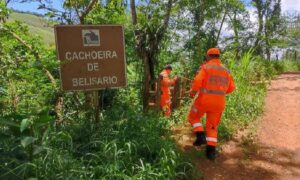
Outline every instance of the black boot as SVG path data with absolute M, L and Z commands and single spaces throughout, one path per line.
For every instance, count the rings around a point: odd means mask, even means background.
M 206 144 L 206 140 L 205 133 L 203 132 L 196 132 L 196 137 L 197 137 L 194 143 L 192 144 L 195 146 L 201 146 L 202 144 Z
M 216 157 L 216 147 L 214 146 L 207 145 L 206 150 L 206 156 L 209 160 L 214 161 Z

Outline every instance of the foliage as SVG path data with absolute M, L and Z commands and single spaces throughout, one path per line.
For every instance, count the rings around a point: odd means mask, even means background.
M 241 59 L 236 59 L 235 52 L 228 51 L 222 55 L 223 64 L 230 69 L 232 75 L 233 75 L 236 86 L 234 93 L 227 96 L 227 100 L 225 112 L 223 114 L 219 128 L 219 133 L 220 141 L 223 142 L 231 138 L 234 133 L 239 129 L 246 126 L 254 121 L 263 111 L 264 99 L 266 92 L 266 87 L 270 80 L 280 73 L 290 71 L 300 71 L 300 61 L 283 60 L 279 61 L 267 61 L 257 56 L 253 56 L 253 50 L 250 50 L 241 57 Z M 187 112 L 188 114 L 191 102 L 186 100 L 181 108 L 174 113 L 172 120 L 172 123 L 175 127 L 178 122 L 186 122 Z
M 40 154 L 35 156 L 33 161 L 29 161 L 25 159 L 21 166 L 16 168 L 15 163 L 20 160 L 16 157 L 10 157 L 10 163 L 3 163 L 2 170 L 11 169 L 6 173 L 2 174 L 2 178 L 12 177 L 13 179 L 15 174 L 23 178 L 30 178 L 30 177 L 55 179 L 60 178 L 66 179 L 73 178 L 98 179 L 99 178 L 111 179 L 120 178 L 138 178 L 169 179 L 178 178 L 187 179 L 193 172 L 192 164 L 188 162 L 188 158 L 181 155 L 178 151 L 176 147 L 168 137 L 168 132 L 165 119 L 155 116 L 142 117 L 132 109 L 123 105 L 121 109 L 116 109 L 112 112 L 107 113 L 107 117 L 104 118 L 100 125 L 95 125 L 83 119 L 78 122 L 74 122 L 70 125 L 63 127 L 56 131 L 52 131 L 43 142 L 44 149 Z M 119 114 L 116 120 L 114 114 Z
M 296 12 L 289 12 L 285 14 L 284 13 L 285 25 L 287 27 L 285 36 L 283 37 L 280 43 L 278 43 L 278 46 L 286 50 L 283 59 L 290 59 L 295 61 L 299 59 L 299 55 L 300 33 L 300 16 L 299 12 L 295 11 Z
M 4 21 L 8 18 L 9 14 L 9 11 L 6 7 L 6 2 L 2 0 L 0 2 L 0 22 L 3 21 Z
M 17 179 L 39 178 L 64 179 L 75 178 L 96 179 L 103 178 L 108 179 L 123 178 L 184 179 L 191 177 L 194 172 L 193 167 L 188 158 L 181 153 L 168 135 L 167 123 L 166 119 L 161 117 L 157 114 L 142 116 L 138 90 L 133 86 L 119 91 L 117 97 L 113 98 L 114 108 L 103 110 L 100 125 L 88 120 L 84 114 L 88 113 L 83 109 L 84 97 L 82 93 L 64 93 L 64 123 L 58 127 L 55 123 L 55 98 L 58 85 L 54 86 L 48 78 L 43 68 L 47 68 L 58 80 L 58 65 L 56 61 L 54 49 L 43 45 L 38 37 L 31 36 L 27 27 L 18 22 L 10 22 L 5 24 L 1 30 L 0 56 L 1 60 L 1 101 L 0 132 L 1 136 L 0 147 L 1 156 L 0 161 L 0 179 Z M 35 51 L 44 60 L 38 61 Z M 133 71 L 132 80 L 135 79 Z
M 161 13 L 166 2 L 154 1 L 146 6 L 148 1 L 144 1 L 137 7 L 138 11 L 139 22 L 134 28 L 130 21 L 131 16 L 124 1 L 114 0 L 103 2 L 97 1 L 96 5 L 83 17 L 79 13 L 74 15 L 75 11 L 85 12 L 89 1 L 65 1 L 65 11 L 60 12 L 50 9 L 47 15 L 57 18 L 68 24 L 83 22 L 91 24 L 121 24 L 125 26 L 126 49 L 127 63 L 128 87 L 122 89 L 101 91 L 101 99 L 103 107 L 100 113 L 101 121 L 97 123 L 93 121 L 90 115 L 91 111 L 86 104 L 86 94 L 82 92 L 60 92 L 59 65 L 54 47 L 44 44 L 39 37 L 31 34 L 29 27 L 17 21 L 0 23 L 0 174 L 0 179 L 28 179 L 32 178 L 43 179 L 192 179 L 201 176 L 190 160 L 177 147 L 172 138 L 170 128 L 185 120 L 191 101 L 184 101 L 181 108 L 175 111 L 170 119 L 161 116 L 156 111 L 144 115 L 142 106 L 141 93 L 143 66 L 136 53 L 135 29 L 141 31 L 145 36 L 142 45 L 147 44 L 146 48 L 151 50 L 151 38 L 150 34 L 154 36 L 162 23 L 166 13 Z M 239 0 L 225 1 L 211 1 L 203 0 L 199 1 L 181 0 L 173 4 L 170 16 L 170 28 L 166 29 L 155 49 L 155 75 L 167 63 L 174 65 L 174 72 L 190 78 L 198 68 L 206 49 L 214 43 L 220 30 L 219 19 L 227 12 L 233 28 L 237 30 L 236 39 L 247 25 L 241 23 L 241 14 L 246 14 L 244 5 Z M 220 135 L 222 140 L 229 138 L 237 128 L 249 123 L 261 113 L 267 82 L 277 74 L 285 71 L 300 70 L 299 62 L 294 60 L 267 61 L 246 46 L 244 47 L 238 38 L 235 44 L 225 49 L 222 59 L 235 78 L 237 89 L 228 99 L 227 108 L 224 114 L 220 128 Z M 41 0 L 42 8 L 47 10 L 46 1 Z M 237 55 L 236 47 L 240 47 L 244 50 Z M 4 5 L 0 7 L 6 10 L 0 12 L 8 12 Z M 57 112 L 60 107 L 61 118 Z M 61 99 L 63 104 L 57 103 Z
M 52 83 L 50 83 L 41 67 L 45 66 L 50 69 L 53 69 L 57 64 L 55 61 L 54 50 L 48 51 L 46 47 L 42 46 L 40 40 L 35 37 L 31 37 L 28 32 L 28 28 L 18 22 L 6 23 L 0 33 L 1 41 L 1 51 L 0 62 L 1 66 L 0 70 L 1 74 L 1 88 L 3 93 L 0 103 L 3 107 L 1 111 L 0 124 L 6 128 L 1 128 L 1 136 L 4 140 L 3 148 L 4 152 L 15 152 L 16 156 L 21 155 L 21 159 L 25 157 L 31 159 L 33 155 L 39 153 L 43 147 L 41 142 L 46 137 L 50 127 L 54 122 L 54 117 L 50 115 L 54 108 L 53 105 L 49 104 L 49 101 L 54 94 L 55 88 Z M 33 49 L 39 48 L 38 49 L 45 61 L 41 62 L 35 58 L 33 53 L 25 45 L 20 43 L 14 36 L 22 37 L 26 42 L 31 44 Z M 15 146 L 11 148 L 7 149 L 5 143 L 12 138 Z
M 259 28 L 258 26 L 257 36 L 255 42 L 256 51 L 258 55 L 262 56 L 264 51 L 269 61 L 271 58 L 271 51 L 274 46 L 279 38 L 284 32 L 285 28 L 283 25 L 283 21 L 281 17 L 281 0 L 252 0 L 253 4 L 257 11 Z

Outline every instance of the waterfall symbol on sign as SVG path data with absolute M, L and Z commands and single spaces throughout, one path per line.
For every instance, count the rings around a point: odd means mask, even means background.
M 99 30 L 92 29 L 94 30 L 82 30 L 83 44 L 85 47 L 88 46 L 100 46 L 100 39 Z

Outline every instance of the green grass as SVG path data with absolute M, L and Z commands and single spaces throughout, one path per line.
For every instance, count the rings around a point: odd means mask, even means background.
M 9 20 L 7 21 L 19 21 L 24 23 L 29 26 L 29 30 L 32 34 L 41 36 L 43 40 L 44 43 L 49 44 L 51 45 L 55 43 L 54 36 L 54 31 L 47 21 L 47 20 L 42 17 L 37 16 L 32 14 L 16 12 L 12 12 L 9 17 Z

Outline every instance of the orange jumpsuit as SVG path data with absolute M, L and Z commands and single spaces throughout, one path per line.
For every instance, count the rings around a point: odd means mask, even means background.
M 162 76 L 161 85 L 161 100 L 160 104 L 163 111 L 164 115 L 169 117 L 171 114 L 171 94 L 169 86 L 173 85 L 175 84 L 175 80 L 169 78 L 169 72 L 168 74 L 167 70 L 163 70 L 160 74 L 161 78 Z
M 201 118 L 206 113 L 206 140 L 208 145 L 213 146 L 217 146 L 217 136 L 218 132 L 217 128 L 221 118 L 223 112 L 225 108 L 225 95 L 234 91 L 235 87 L 234 83 L 233 78 L 230 73 L 221 63 L 220 59 L 213 59 L 208 61 L 208 62 L 201 66 L 201 69 L 194 79 L 192 83 L 191 91 L 191 95 L 195 95 L 197 92 L 199 93 L 188 115 L 188 119 L 193 128 L 193 132 L 203 132 L 204 130 L 202 123 Z

